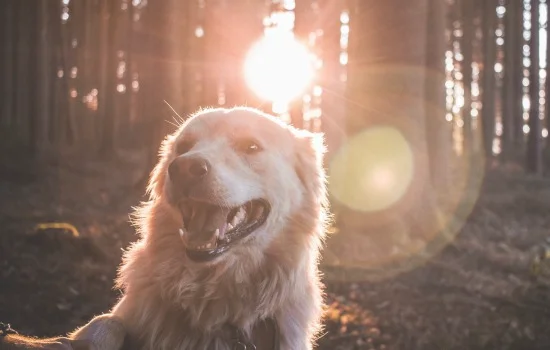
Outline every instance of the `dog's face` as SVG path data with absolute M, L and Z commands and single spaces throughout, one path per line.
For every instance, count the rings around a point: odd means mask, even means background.
M 322 141 L 319 136 L 290 127 L 275 118 L 252 109 L 236 108 L 208 110 L 201 112 L 191 118 L 175 133 L 167 138 L 164 144 L 161 159 L 153 174 L 150 189 L 154 198 L 165 201 L 176 214 L 187 257 L 196 262 L 217 261 L 223 257 L 239 251 L 245 253 L 252 245 L 265 249 L 274 238 L 284 230 L 294 212 L 299 211 L 306 198 L 321 196 L 320 187 L 324 186 L 321 175 Z

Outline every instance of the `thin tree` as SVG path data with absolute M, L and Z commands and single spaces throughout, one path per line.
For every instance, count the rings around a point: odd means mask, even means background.
M 427 33 L 426 64 L 427 70 L 425 86 L 426 92 L 426 120 L 428 147 L 430 167 L 430 174 L 433 186 L 438 189 L 445 190 L 449 188 L 451 166 L 450 159 L 452 152 L 452 132 L 450 123 L 445 120 L 445 92 L 443 88 L 445 81 L 444 63 L 442 59 L 445 55 L 446 45 L 445 35 L 441 34 L 445 31 L 447 15 L 445 15 L 447 7 L 444 2 L 437 0 L 429 0 Z
M 545 114 L 545 126 L 550 132 L 550 34 L 550 29 L 549 20 L 547 16 L 546 27 L 547 34 L 546 39 L 546 68 L 545 91 L 546 91 L 545 98 L 546 103 Z M 550 146 L 550 143 L 547 143 L 547 147 Z M 550 5 L 548 8 L 550 9 Z
M 15 80 L 14 71 L 14 62 L 16 61 L 14 56 L 16 39 L 14 26 L 16 21 L 14 14 L 16 4 L 16 0 L 6 0 L 0 2 L 0 12 L 2 15 L 2 21 L 0 24 L 2 28 L 1 41 L 2 58 L 0 71 L 2 72 L 1 90 L 0 99 L 0 130 L 6 130 L 12 123 L 12 117 L 14 106 L 14 94 L 15 90 L 13 85 Z
M 403 210 L 414 217 L 415 210 L 408 205 L 415 202 L 431 203 L 433 195 L 429 178 L 429 169 L 426 130 L 426 104 L 425 99 L 427 32 L 428 0 L 414 0 L 408 7 L 403 7 L 400 0 L 381 1 L 373 0 L 356 0 L 350 4 L 350 44 L 348 70 L 346 128 L 348 138 L 360 132 L 381 125 L 392 127 L 404 134 L 414 152 L 415 169 L 412 182 L 406 195 L 407 199 L 414 197 L 415 201 L 401 200 L 390 211 L 398 216 Z M 350 210 L 349 224 L 363 227 L 373 219 L 368 213 L 355 213 Z M 381 219 L 382 213 L 373 213 L 376 218 Z M 423 209 L 429 212 L 431 207 L 427 204 Z M 423 69 L 404 69 L 413 66 Z M 444 35 L 444 31 L 440 31 L 440 35 Z M 408 221 L 406 217 L 399 218 Z
M 497 0 L 485 0 L 484 5 L 483 38 L 483 60 L 482 83 L 482 115 L 483 141 L 486 159 L 491 159 L 493 152 L 492 150 L 495 133 L 495 98 L 496 80 L 494 67 L 496 60 L 496 36 L 495 32 L 496 28 L 496 10 Z
M 36 128 L 34 136 L 34 151 L 40 155 L 44 154 L 48 147 L 48 142 L 49 136 L 48 129 L 50 122 L 50 106 L 52 95 L 50 89 L 53 72 L 51 63 L 52 59 L 51 54 L 51 21 L 53 20 L 50 15 L 49 6 L 51 6 L 51 1 L 47 0 L 40 0 L 38 6 L 39 12 L 38 39 L 38 56 L 40 59 L 36 61 L 38 73 L 36 82 L 37 86 L 36 111 L 38 112 L 36 116 Z
M 316 28 L 321 28 L 323 32 L 321 39 L 321 55 L 323 62 L 321 73 L 320 83 L 323 90 L 321 106 L 322 116 L 321 120 L 322 122 L 321 127 L 326 139 L 328 153 L 326 157 L 330 158 L 333 153 L 336 152 L 341 142 L 345 137 L 344 122 L 345 115 L 344 108 L 344 100 L 345 86 L 340 80 L 340 76 L 343 71 L 340 66 L 340 46 L 341 26 L 340 15 L 344 9 L 344 5 L 341 1 L 326 0 L 320 1 L 320 14 Z
M 218 53 L 218 47 L 223 37 L 223 29 L 217 19 L 221 15 L 218 2 L 211 1 L 206 3 L 204 10 L 204 37 L 202 41 L 203 46 L 201 49 L 203 53 L 202 62 L 203 62 L 202 71 L 202 106 L 218 106 L 218 91 L 220 84 L 220 68 L 221 62 Z
M 32 72 L 28 69 L 31 64 L 31 47 L 33 30 L 32 19 L 34 11 L 28 11 L 27 2 L 23 1 L 17 1 L 16 6 L 17 10 L 15 12 L 17 36 L 15 70 L 16 78 L 13 82 L 13 87 L 15 91 L 15 109 L 12 117 L 15 127 L 17 137 L 20 142 L 27 146 L 29 141 L 30 122 L 29 118 L 30 112 L 29 106 L 31 87 L 30 89 L 31 76 Z
M 502 138 L 502 157 L 505 162 L 514 158 L 515 140 L 514 126 L 515 114 L 517 112 L 515 108 L 515 97 L 522 92 L 517 90 L 517 86 L 514 83 L 514 79 L 517 74 L 516 71 L 522 68 L 517 65 L 515 53 L 522 50 L 518 47 L 519 37 L 520 34 L 516 29 L 517 16 L 519 15 L 513 7 L 512 3 L 518 0 L 506 0 L 505 6 L 506 10 L 505 14 L 504 47 L 504 70 L 502 94 L 502 125 L 503 129 Z
M 472 125 L 472 90 L 471 92 L 473 76 L 472 67 L 473 57 L 474 25 L 474 0 L 461 0 L 462 8 L 462 31 L 463 29 L 462 39 L 460 45 L 464 59 L 462 65 L 463 86 L 464 90 L 464 103 L 462 115 L 463 117 L 463 126 L 464 148 L 464 152 L 470 152 L 472 147 L 473 138 Z
M 523 104 L 523 98 L 524 90 L 523 81 L 524 75 L 523 52 L 523 48 L 525 41 L 523 34 L 524 28 L 524 0 L 511 1 L 511 10 L 516 13 L 514 27 L 516 39 L 515 43 L 516 47 L 513 52 L 515 69 L 513 79 L 511 83 L 514 85 L 514 91 L 517 93 L 512 97 L 513 101 L 514 125 L 514 137 L 516 152 L 520 151 L 523 154 L 525 147 L 525 135 L 523 131 L 524 120 L 523 115 L 524 111 Z
M 115 48 L 115 37 L 117 26 L 118 9 L 120 8 L 119 0 L 102 0 L 101 5 L 101 26 L 100 75 L 101 82 L 98 96 L 99 110 L 98 116 L 101 120 L 100 128 L 101 142 L 99 153 L 104 157 L 109 157 L 113 155 L 115 149 L 116 121 L 115 103 L 116 85 L 116 72 L 117 64 Z
M 39 65 L 31 58 L 38 57 L 39 49 L 39 35 L 41 30 L 40 25 L 41 10 L 40 6 L 32 6 L 26 11 L 26 15 L 29 19 L 29 40 L 27 44 L 29 47 L 29 56 L 30 56 L 27 76 L 28 98 L 26 102 L 28 104 L 27 113 L 29 144 L 28 143 L 31 154 L 37 155 L 41 145 L 39 142 L 43 121 L 43 117 L 38 108 L 36 101 L 39 94 L 39 85 L 36 83 L 39 77 Z
M 526 162 L 526 169 L 529 173 L 538 174 L 542 174 L 542 144 L 540 112 L 539 104 L 540 82 L 540 78 L 539 73 L 540 69 L 539 54 L 539 33 L 540 21 L 539 17 L 540 11 L 540 5 L 539 0 L 531 0 L 531 29 L 530 52 L 531 61 L 530 70 L 530 77 L 529 90 L 531 103 L 530 104 L 529 123 L 528 121 L 529 129 Z
M 294 33 L 298 41 L 306 42 L 310 31 L 310 21 L 307 20 L 311 15 L 311 1 L 307 0 L 297 1 L 294 12 L 295 16 Z M 303 107 L 303 102 L 302 95 L 299 95 L 292 100 L 289 107 L 289 111 L 291 122 L 295 127 L 304 128 Z

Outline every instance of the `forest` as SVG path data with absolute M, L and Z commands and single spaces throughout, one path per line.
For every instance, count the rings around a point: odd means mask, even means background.
M 0 9 L 0 322 L 8 322 L 21 333 L 38 336 L 63 335 L 111 307 L 121 293 L 112 287 L 123 250 L 138 238 L 127 216 L 145 197 L 145 188 L 163 138 L 200 108 L 246 105 L 268 112 L 295 126 L 324 134 L 328 150 L 325 161 L 333 222 L 321 262 L 328 306 L 324 318 L 325 331 L 318 341 L 317 350 L 342 349 L 547 349 L 550 345 L 550 261 L 550 142 L 550 110 L 545 96 L 550 93 L 548 15 L 547 0 L 61 0 L 1 0 Z

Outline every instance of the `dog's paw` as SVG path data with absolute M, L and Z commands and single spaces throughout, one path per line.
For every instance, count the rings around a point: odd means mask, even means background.
M 110 350 L 115 350 L 122 349 L 126 335 L 126 331 L 121 319 L 111 314 L 106 314 L 96 317 L 83 327 L 72 333 L 70 337 L 73 342 L 78 341 L 82 341 L 81 346 L 85 346 L 85 342 L 89 342 L 91 347 L 88 348 L 84 347 L 77 349 Z
M 80 339 L 82 340 L 75 340 L 64 337 L 60 337 L 55 339 L 51 344 L 46 344 L 40 349 L 49 350 L 96 350 L 96 347 L 88 340 Z

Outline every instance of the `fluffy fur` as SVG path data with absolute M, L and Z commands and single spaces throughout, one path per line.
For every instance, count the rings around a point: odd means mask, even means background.
M 257 320 L 274 316 L 280 328 L 281 350 L 311 350 L 321 327 L 320 322 L 323 309 L 323 289 L 318 268 L 319 253 L 322 246 L 327 218 L 327 205 L 324 170 L 322 164 L 324 149 L 322 136 L 293 128 L 275 118 L 250 108 L 204 109 L 188 119 L 176 132 L 165 139 L 160 150 L 160 160 L 152 173 L 148 190 L 151 199 L 135 210 L 135 222 L 141 238 L 125 252 L 117 283 L 125 294 L 112 311 L 112 316 L 121 320 L 133 345 L 131 349 L 197 349 L 230 350 L 229 345 L 221 332 L 222 325 L 230 323 L 250 334 Z M 237 205 L 259 196 L 271 202 L 271 212 L 265 224 L 213 262 L 195 263 L 187 258 L 178 230 L 183 225 L 180 213 L 169 201 L 170 180 L 166 168 L 176 156 L 175 144 L 191 138 L 196 142 L 191 150 L 210 160 L 215 176 L 209 190 L 219 202 L 229 205 Z M 245 137 L 253 137 L 265 147 L 263 151 L 250 157 L 239 154 L 232 146 Z M 87 338 L 85 327 L 75 333 L 75 338 Z M 109 348 L 99 339 L 93 339 L 99 348 Z

